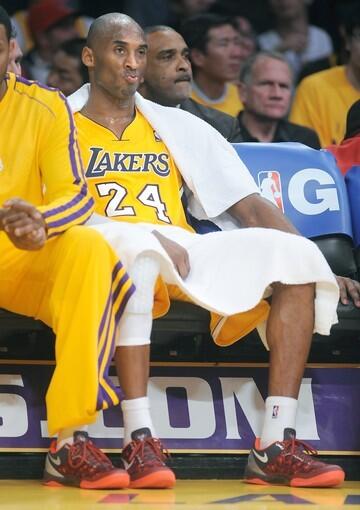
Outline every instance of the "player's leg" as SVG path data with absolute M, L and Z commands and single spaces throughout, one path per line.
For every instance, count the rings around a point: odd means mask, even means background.
M 154 287 L 159 271 L 158 263 L 149 256 L 140 256 L 135 262 L 129 273 L 136 288 L 136 292 L 131 298 L 120 322 L 119 333 L 115 355 L 115 362 L 120 383 L 125 398 L 121 403 L 124 421 L 124 440 L 122 458 L 130 476 L 130 488 L 168 488 L 173 486 L 175 482 L 175 475 L 165 464 L 165 454 L 162 446 L 156 435 L 150 413 L 150 406 L 147 394 L 149 373 L 150 336 L 152 327 L 152 313 L 154 298 Z
M 341 483 L 344 478 L 343 470 L 337 466 L 317 461 L 304 450 L 304 445 L 295 438 L 295 429 L 297 402 L 300 386 L 311 343 L 314 324 L 314 284 L 288 285 L 275 284 L 267 328 L 267 338 L 270 350 L 270 360 L 268 398 L 265 403 L 265 416 L 263 430 L 260 438 L 251 453 L 245 475 L 248 482 L 263 484 L 270 483 L 281 483 L 297 486 L 332 486 Z
M 113 354 L 116 325 L 115 314 L 120 314 L 133 290 L 131 282 L 111 248 L 97 232 L 85 227 L 75 227 L 51 242 L 38 252 L 20 252 L 16 249 L 12 254 L 15 261 L 12 268 L 16 277 L 11 287 L 6 280 L 6 273 L 1 273 L 3 286 L 10 294 L 1 297 L 0 304 L 18 312 L 38 317 L 52 327 L 56 334 L 56 366 L 47 394 L 48 425 L 50 434 L 61 433 L 70 436 L 72 430 L 76 435 L 68 438 L 68 442 L 58 449 L 54 442 L 47 458 L 45 473 L 46 483 L 50 485 L 74 485 L 86 488 L 120 488 L 128 485 L 129 479 L 126 471 L 116 469 L 105 455 L 92 444 L 86 433 L 76 431 L 96 419 L 96 411 L 119 401 L 107 375 L 107 368 Z M 11 266 L 11 255 L 7 261 L 2 258 L 2 268 Z

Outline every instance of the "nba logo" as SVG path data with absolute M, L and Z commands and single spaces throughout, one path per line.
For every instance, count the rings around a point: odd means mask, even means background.
M 274 407 L 273 405 L 272 418 L 275 419 L 278 417 L 279 410 L 279 406 L 277 405 L 276 405 Z
M 258 184 L 260 189 L 261 195 L 265 198 L 269 200 L 280 209 L 284 212 L 284 208 L 282 194 L 281 180 L 280 173 L 276 171 L 262 171 L 258 173 Z

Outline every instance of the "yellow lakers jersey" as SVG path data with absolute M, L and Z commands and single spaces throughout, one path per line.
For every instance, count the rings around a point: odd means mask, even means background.
M 6 77 L 7 90 L 0 102 L 0 207 L 7 199 L 18 197 L 28 201 L 37 207 L 43 214 L 47 225 L 49 237 L 59 234 L 71 226 L 85 222 L 92 212 L 93 200 L 88 191 L 82 171 L 73 118 L 65 99 L 59 92 L 9 73 Z
M 197 88 L 194 84 L 191 96 L 193 100 L 203 105 L 223 112 L 235 117 L 237 117 L 238 113 L 243 109 L 243 105 L 241 101 L 237 87 L 232 83 L 226 83 L 226 90 L 224 94 L 220 99 L 212 100 L 202 94 L 198 87 Z
M 79 144 L 87 181 L 89 189 L 95 200 L 96 212 L 120 221 L 152 223 L 166 225 L 177 225 L 192 231 L 187 222 L 181 199 L 181 193 L 182 183 L 181 176 L 166 146 L 142 114 L 137 110 L 135 118 L 124 131 L 120 139 L 109 129 L 91 120 L 80 113 L 75 113 L 75 120 L 78 132 Z

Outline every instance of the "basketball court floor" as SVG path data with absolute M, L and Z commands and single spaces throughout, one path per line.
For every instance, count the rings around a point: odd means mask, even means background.
M 230 480 L 179 480 L 174 490 L 145 490 L 99 491 L 81 490 L 74 488 L 50 488 L 42 486 L 39 480 L 0 480 L 0 510 L 37 510 L 41 509 L 58 510 L 75 510 L 79 509 L 94 510 L 215 510 L 279 510 L 289 508 L 296 510 L 301 509 L 327 510 L 338 509 L 360 510 L 360 482 L 345 482 L 341 488 L 329 489 L 302 489 L 282 487 L 262 487 L 245 484 L 240 481 Z

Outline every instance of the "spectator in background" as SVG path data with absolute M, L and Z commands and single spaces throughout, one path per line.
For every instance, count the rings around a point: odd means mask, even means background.
M 189 55 L 189 49 L 181 35 L 171 28 L 166 26 L 154 26 L 145 30 L 146 40 L 148 45 L 147 62 L 144 80 L 140 88 L 140 92 L 144 97 L 164 106 L 178 107 L 203 119 L 215 128 L 227 139 L 232 142 L 241 141 L 239 127 L 237 119 L 220 111 L 201 105 L 190 98 L 192 73 Z
M 34 46 L 34 40 L 29 25 L 29 13 L 31 6 L 37 3 L 43 4 L 43 0 L 30 0 L 27 2 L 23 2 L 27 5 L 20 6 L 21 2 L 12 2 L 19 5 L 15 8 L 11 9 L 12 15 L 12 23 L 16 32 L 19 45 L 23 53 L 26 54 L 32 50 Z M 90 25 L 93 19 L 87 15 L 80 15 L 76 16 L 75 23 L 76 30 L 79 37 L 86 37 Z M 80 0 L 55 0 L 55 2 L 45 3 L 43 10 L 49 9 L 51 12 L 53 3 L 60 5 L 65 4 L 66 7 L 69 3 L 71 9 L 77 13 L 81 12 L 85 12 L 85 9 L 80 8 L 80 4 L 85 3 Z M 110 2 L 103 0 L 101 4 L 102 8 Z M 87 4 L 86 12 L 91 11 L 89 4 Z M 119 4 L 122 0 L 117 0 L 117 6 L 115 10 L 119 8 Z
M 199 103 L 231 115 L 236 116 L 242 108 L 236 85 L 232 82 L 238 79 L 243 56 L 239 32 L 236 23 L 233 19 L 212 14 L 202 14 L 185 21 L 181 28 L 181 33 L 190 50 L 190 54 L 194 76 L 192 98 Z
M 346 125 L 346 131 L 344 139 L 339 145 L 331 145 L 327 148 L 335 157 L 340 170 L 344 175 L 354 166 L 360 166 L 360 99 L 354 103 L 348 111 Z
M 23 61 L 24 73 L 27 78 L 34 79 L 43 83 L 46 83 L 52 60 L 55 51 L 57 50 L 61 43 L 79 36 L 76 26 L 76 18 L 79 13 L 64 0 L 39 0 L 29 6 L 27 21 L 34 42 L 34 46 L 31 51 L 27 53 Z
M 238 117 L 241 131 L 242 141 L 247 142 L 299 142 L 317 149 L 321 148 L 317 134 L 311 129 L 291 123 L 286 120 L 290 105 L 293 86 L 293 73 L 285 57 L 280 54 L 272 52 L 259 52 L 248 59 L 243 65 L 240 76 L 240 94 L 244 107 Z
M 298 87 L 293 104 L 290 119 L 291 121 L 314 129 L 319 136 L 322 148 L 334 144 L 338 144 L 343 140 L 345 132 L 346 114 L 352 104 L 360 98 L 360 6 L 356 6 L 353 10 L 349 12 L 342 25 L 346 41 L 346 46 L 349 53 L 349 59 L 347 64 L 316 73 L 305 78 Z
M 193 16 L 207 11 L 215 2 L 215 0 L 150 0 L 124 0 L 121 12 L 126 13 L 139 23 L 143 27 L 158 25 L 168 25 L 175 29 L 179 29 L 182 22 L 186 19 Z M 119 7 L 115 11 L 120 12 Z
M 21 49 L 14 34 L 11 38 L 9 42 L 9 57 L 7 69 L 8 72 L 12 72 L 17 75 L 21 75 L 22 71 L 21 67 L 21 63 L 23 56 Z
M 88 74 L 86 66 L 82 63 L 82 51 L 85 44 L 85 39 L 77 38 L 64 42 L 54 54 L 51 68 L 48 77 L 47 83 L 49 86 L 58 88 L 66 96 L 70 95 L 88 81 Z
M 242 55 L 243 61 L 249 57 L 257 51 L 258 49 L 256 34 L 250 22 L 246 17 L 241 16 L 237 16 L 234 18 L 240 35 L 240 40 L 242 51 Z
M 330 36 L 322 29 L 308 23 L 306 0 L 269 0 L 275 19 L 275 28 L 260 35 L 258 39 L 260 48 L 265 50 L 282 52 L 288 61 L 297 77 L 304 65 L 311 62 L 327 60 L 326 68 L 330 65 L 329 58 L 333 52 L 333 46 Z

